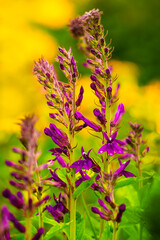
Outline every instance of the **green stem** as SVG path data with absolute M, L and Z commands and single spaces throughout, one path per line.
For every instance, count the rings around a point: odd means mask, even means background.
M 31 238 L 31 233 L 32 219 L 31 218 L 29 208 L 26 213 L 26 229 L 25 236 L 25 240 L 30 240 Z M 31 191 L 31 186 L 28 186 L 28 203 L 30 198 L 31 198 L 31 194 L 32 190 Z
M 137 137 L 136 141 L 137 139 L 136 150 L 136 158 L 138 166 L 138 169 L 139 177 L 142 177 L 141 160 L 140 162 L 139 153 L 139 141 L 138 137 Z M 143 224 L 144 223 L 140 222 L 139 229 L 139 239 L 142 240 L 143 234 Z M 143 182 L 141 179 L 139 182 L 139 191 L 143 186 Z M 141 203 L 141 198 L 140 201 Z
M 95 238 L 97 240 L 97 236 L 94 228 L 92 223 L 88 209 L 86 205 L 86 203 L 82 194 L 81 195 L 81 199 L 82 203 L 87 215 L 91 228 Z
M 104 230 L 105 223 L 104 219 L 100 219 L 100 229 L 99 240 L 101 240 L 102 234 Z M 103 210 L 102 208 L 101 210 Z
M 116 240 L 116 236 L 117 230 L 116 222 L 114 220 L 113 225 L 113 233 L 112 240 Z
M 26 229 L 25 236 L 25 240 L 30 240 L 31 238 L 31 217 L 29 216 L 27 216 L 26 221 Z
M 76 199 L 73 198 L 73 189 L 75 189 L 75 174 L 73 169 L 71 172 L 71 178 L 70 195 L 70 219 L 71 223 L 70 226 L 70 240 L 76 240 Z M 72 115 L 72 119 L 73 129 L 69 129 L 70 133 L 70 143 L 71 147 L 70 156 L 70 163 L 71 165 L 74 161 L 74 150 L 72 149 L 74 145 L 74 133 L 75 119 L 74 114 L 75 116 L 75 82 L 73 82 L 73 93 L 72 108 L 73 110 Z
M 44 226 L 43 223 L 43 217 L 41 204 L 38 208 L 39 216 L 39 228 L 40 228 Z M 41 178 L 40 179 L 40 174 L 38 171 L 36 175 L 37 179 L 37 183 L 39 187 L 40 186 Z M 41 194 L 42 196 L 41 192 L 38 191 L 38 195 L 37 198 L 39 202 L 41 199 Z M 38 167 L 38 163 L 36 159 L 35 163 L 36 167 Z M 41 240 L 43 240 L 43 235 L 42 233 Z

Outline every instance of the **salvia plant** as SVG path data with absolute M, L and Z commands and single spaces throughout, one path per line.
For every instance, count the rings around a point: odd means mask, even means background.
M 19 239 L 31 240 L 46 239 L 68 239 L 73 240 L 88 239 L 105 240 L 109 239 L 116 240 L 120 229 L 131 222 L 126 221 L 125 213 L 130 206 L 123 195 L 119 200 L 116 190 L 129 185 L 137 183 L 137 188 L 143 189 L 142 166 L 143 158 L 149 149 L 142 137 L 143 128 L 141 124 L 129 122 L 130 130 L 125 139 L 119 139 L 119 131 L 123 131 L 122 117 L 125 112 L 123 103 L 117 104 L 120 84 L 116 83 L 117 77 L 112 75 L 112 67 L 108 64 L 114 50 L 110 43 L 105 40 L 106 35 L 101 24 L 101 18 L 102 12 L 94 9 L 72 20 L 69 25 L 69 29 L 72 35 L 78 42 L 80 50 L 86 55 L 86 61 L 83 66 L 90 69 L 90 86 L 97 99 L 93 112 L 94 121 L 87 118 L 81 111 L 85 89 L 81 86 L 78 95 L 76 90 L 80 75 L 71 48 L 67 50 L 62 47 L 57 48 L 59 52 L 56 59 L 65 78 L 64 83 L 58 80 L 53 65 L 43 58 L 38 59 L 33 68 L 33 73 L 45 90 L 47 102 L 50 109 L 51 124 L 44 129 L 44 133 L 53 140 L 53 148 L 48 150 L 52 153 L 52 159 L 40 165 L 39 160 L 38 140 L 41 134 L 35 129 L 36 118 L 34 115 L 25 117 L 20 123 L 21 131 L 20 141 L 23 148 L 14 147 L 13 151 L 20 156 L 18 162 L 6 160 L 6 164 L 11 170 L 12 179 L 10 183 L 18 192 L 5 188 L 1 194 L 23 215 L 23 220 L 18 220 L 5 204 L 1 207 L 0 230 L 0 240 Z M 77 144 L 77 136 L 84 128 L 88 128 L 94 143 L 87 149 L 84 141 Z M 134 229 L 138 238 L 142 240 L 143 228 L 141 222 L 136 222 Z M 92 191 L 95 200 L 93 205 L 89 204 L 83 196 Z M 83 205 L 84 213 L 78 212 L 77 201 Z M 47 172 L 47 177 L 41 176 L 43 171 Z M 17 228 L 12 235 L 13 228 Z M 122 237 L 121 239 L 132 239 Z M 134 219 L 134 212 L 132 218 Z

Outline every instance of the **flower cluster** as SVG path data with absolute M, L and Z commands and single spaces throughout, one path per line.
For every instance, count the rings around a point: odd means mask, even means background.
M 15 196 L 7 187 L 2 193 L 4 197 L 8 199 L 11 204 L 16 208 L 22 210 L 26 219 L 29 218 L 31 219 L 35 211 L 39 211 L 39 207 L 48 201 L 49 195 L 42 197 L 43 189 L 41 185 L 40 179 L 36 179 L 39 175 L 40 171 L 53 165 L 53 161 L 38 166 L 38 162 L 37 160 L 40 153 L 37 149 L 37 141 L 40 135 L 40 133 L 36 130 L 34 126 L 36 121 L 35 116 L 26 116 L 20 124 L 21 128 L 21 133 L 20 140 L 24 148 L 13 148 L 13 152 L 20 154 L 20 160 L 16 163 L 12 161 L 6 160 L 6 165 L 12 168 L 11 176 L 15 179 L 14 180 L 10 180 L 10 184 L 14 187 L 18 189 L 18 190 Z M 1 224 L 4 228 L 0 233 L 3 238 L 5 235 L 9 236 L 9 222 L 12 222 L 19 232 L 25 233 L 28 238 L 32 238 L 28 233 L 28 229 L 22 225 L 8 209 L 5 205 L 1 208 L 2 216 Z M 32 239 L 36 240 L 40 238 L 40 236 L 44 233 L 44 229 L 40 225 L 36 235 Z M 26 200 L 23 193 L 27 192 L 28 197 Z M 33 195 L 36 195 L 37 201 L 34 200 Z M 9 237 L 5 239 L 10 239 Z

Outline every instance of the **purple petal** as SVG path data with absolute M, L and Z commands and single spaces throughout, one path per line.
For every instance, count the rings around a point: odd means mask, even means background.
M 116 139 L 115 138 L 115 142 L 118 144 L 124 146 L 122 145 L 126 145 L 126 143 L 120 140 Z
M 115 152 L 119 154 L 123 154 L 123 149 L 122 151 L 121 147 L 119 147 L 115 142 L 111 144 L 113 145 L 112 146 Z
M 132 173 L 127 171 L 123 171 L 123 174 L 126 178 L 131 177 L 137 177 Z
M 110 211 L 107 207 L 103 201 L 104 200 L 98 199 L 98 202 L 100 206 L 104 208 L 107 212 L 111 212 Z
M 34 240 L 39 240 L 41 236 L 44 232 L 44 228 L 39 228 L 37 232 L 33 238 L 31 239 Z
M 114 141 L 117 136 L 118 131 L 114 132 L 111 136 L 111 141 Z
M 114 154 L 114 150 L 111 143 L 108 143 L 107 146 L 107 151 L 110 156 L 113 156 Z
M 103 145 L 99 150 L 98 153 L 103 153 L 107 151 L 107 144 Z
M 120 122 L 121 119 L 123 114 L 124 114 L 125 110 L 124 111 L 124 106 L 121 102 L 118 106 L 117 110 L 115 114 L 115 116 L 112 122 L 116 125 Z
M 105 134 L 107 133 L 103 131 L 103 136 L 107 141 L 108 143 L 109 141 L 109 139 L 107 134 Z
M 125 162 L 114 172 L 114 176 L 119 176 L 122 172 L 128 165 L 130 162 L 130 160 L 126 161 L 128 162 Z
M 66 166 L 67 168 L 67 165 L 63 158 L 59 155 L 56 155 L 56 158 L 58 162 L 61 166 L 65 168 Z

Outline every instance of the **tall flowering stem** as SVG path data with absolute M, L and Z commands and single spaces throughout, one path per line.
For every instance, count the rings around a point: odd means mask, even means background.
M 74 139 L 75 131 L 80 131 L 84 126 L 77 126 L 76 115 L 77 108 L 80 106 L 83 96 L 84 90 L 82 86 L 77 100 L 76 99 L 76 82 L 79 76 L 77 68 L 76 63 L 71 53 L 71 48 L 68 52 L 63 48 L 59 47 L 59 54 L 56 59 L 59 63 L 60 68 L 63 72 L 65 76 L 68 80 L 68 83 L 58 81 L 54 70 L 53 66 L 43 59 L 40 59 L 36 62 L 33 70 L 39 81 L 44 87 L 47 92 L 46 96 L 48 105 L 54 112 L 50 113 L 50 117 L 55 121 L 64 126 L 65 132 L 58 128 L 54 124 L 50 123 L 50 128 L 45 128 L 44 133 L 51 137 L 53 141 L 60 148 L 55 148 L 51 149 L 52 153 L 56 158 L 61 167 L 66 169 L 66 176 L 68 183 L 68 189 L 66 185 L 64 191 L 67 195 L 67 206 L 70 211 L 70 238 L 74 240 L 76 237 L 76 199 L 73 198 L 73 194 L 75 189 L 75 174 L 73 170 L 70 166 L 75 161 L 74 150 Z M 67 164 L 62 157 L 68 158 Z
M 5 189 L 2 193 L 4 197 L 8 199 L 12 205 L 18 209 L 22 209 L 26 220 L 26 227 L 20 224 L 13 214 L 6 209 L 7 214 L 8 218 L 7 217 L 8 221 L 12 221 L 17 229 L 25 234 L 25 240 L 35 239 L 39 239 L 43 235 L 44 231 L 42 227 L 42 215 L 41 217 L 42 212 L 40 206 L 45 203 L 46 203 L 49 198 L 48 195 L 44 197 L 39 197 L 39 192 L 44 189 L 39 187 L 40 181 L 37 181 L 36 178 L 37 173 L 39 174 L 42 170 L 48 167 L 53 165 L 52 161 L 48 163 L 38 166 L 38 158 L 40 153 L 37 149 L 38 146 L 37 141 L 40 135 L 40 133 L 36 130 L 34 126 L 36 121 L 35 116 L 28 116 L 21 120 L 23 121 L 20 123 L 21 129 L 21 133 L 20 140 L 23 146 L 23 149 L 14 147 L 13 150 L 16 153 L 20 154 L 21 157 L 17 164 L 11 161 L 6 160 L 6 165 L 10 167 L 15 170 L 10 175 L 16 180 L 10 180 L 10 184 L 19 190 L 16 195 L 12 194 L 9 189 Z M 37 209 L 40 216 L 40 221 L 39 228 L 36 235 L 32 237 L 32 230 L 31 232 L 32 222 L 32 217 L 34 213 Z M 27 192 L 27 199 L 24 199 L 23 192 Z M 33 194 L 37 196 L 37 201 L 33 198 Z
M 93 72 L 90 78 L 92 82 L 90 86 L 94 92 L 99 101 L 100 109 L 95 108 L 93 112 L 98 122 L 100 123 L 101 127 L 102 136 L 103 140 L 102 141 L 104 145 L 99 149 L 98 153 L 100 153 L 103 164 L 103 168 L 101 168 L 100 173 L 98 179 L 104 192 L 110 200 L 112 208 L 112 213 L 115 217 L 119 212 L 119 207 L 115 205 L 114 190 L 114 185 L 115 187 L 117 177 L 116 174 L 119 174 L 119 170 L 115 171 L 115 167 L 112 162 L 116 158 L 116 154 L 123 154 L 123 147 L 125 143 L 117 139 L 116 138 L 118 131 L 118 126 L 121 120 L 124 111 L 125 113 L 123 103 L 119 104 L 118 108 L 115 114 L 114 118 L 112 118 L 111 108 L 114 103 L 118 100 L 117 96 L 119 87 L 119 83 L 114 94 L 112 94 L 113 83 L 116 81 L 117 77 L 112 77 L 112 68 L 108 62 L 112 55 L 113 49 L 110 45 L 106 43 L 104 30 L 101 24 L 101 16 L 102 12 L 94 9 L 81 16 L 74 19 L 70 22 L 70 31 L 73 37 L 79 39 L 79 48 L 87 55 L 86 63 L 83 65 L 88 68 Z M 112 217 L 103 218 L 105 205 L 99 199 L 101 208 L 101 214 L 98 209 L 92 208 L 93 212 L 100 213 L 101 218 L 99 239 L 101 239 L 102 234 L 104 229 L 105 220 L 112 220 L 113 226 L 113 239 L 116 240 L 117 223 L 121 220 L 121 216 L 117 220 Z M 127 165 L 121 163 L 120 172 L 123 167 L 127 166 L 129 162 L 128 161 Z M 99 187 L 95 184 L 94 187 L 96 189 Z M 102 194 L 103 201 L 106 197 Z M 122 216 L 122 212 L 118 215 Z M 133 176 L 132 174 L 129 176 Z M 108 211 L 111 213 L 109 209 Z

